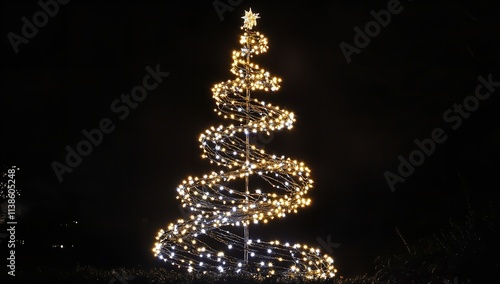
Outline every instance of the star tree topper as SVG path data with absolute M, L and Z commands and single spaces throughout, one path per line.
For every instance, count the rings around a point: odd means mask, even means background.
M 242 17 L 243 20 L 244 18 L 244 23 L 243 28 L 253 29 L 252 28 L 252 27 L 257 25 L 257 19 L 260 18 L 259 15 L 259 13 L 255 13 L 254 15 L 250 7 L 249 11 L 245 11 L 245 16 Z

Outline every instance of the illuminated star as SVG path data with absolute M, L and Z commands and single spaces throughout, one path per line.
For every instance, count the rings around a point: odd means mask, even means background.
M 244 23 L 243 27 L 245 28 L 252 29 L 252 27 L 257 25 L 257 21 L 256 20 L 261 17 L 259 17 L 259 13 L 254 14 L 250 7 L 249 11 L 245 11 L 245 16 L 242 17 L 243 20 L 244 18 Z

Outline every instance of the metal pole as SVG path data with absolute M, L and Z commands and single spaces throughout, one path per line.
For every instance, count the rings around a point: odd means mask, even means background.
M 249 244 L 248 246 L 249 236 L 249 224 L 244 224 L 244 261 L 246 265 L 248 262 L 248 252 Z M 250 120 L 249 112 L 250 110 L 250 89 L 248 85 L 248 81 L 245 80 L 247 84 L 246 89 L 246 124 L 248 127 Z M 246 136 L 245 144 L 246 148 L 246 167 L 250 166 L 249 165 L 250 147 L 250 132 L 247 130 L 245 134 Z M 249 188 L 249 177 L 247 174 L 245 177 L 245 192 L 247 195 L 245 198 L 245 205 L 248 210 L 248 204 L 249 198 L 248 200 Z M 246 60 L 247 63 L 246 68 L 246 77 L 248 78 L 250 70 L 248 66 L 250 62 L 250 53 L 247 53 Z

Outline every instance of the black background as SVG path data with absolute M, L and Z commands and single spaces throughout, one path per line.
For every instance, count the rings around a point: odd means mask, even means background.
M 72 1 L 60 7 L 60 11 L 26 44 L 21 44 L 16 55 L 7 35 L 12 32 L 21 35 L 22 17 L 30 19 L 40 8 L 35 1 L 2 1 L 1 163 L 5 167 L 15 165 L 21 168 L 16 177 L 22 194 L 18 199 L 18 237 L 26 241 L 19 249 L 18 269 L 33 263 L 80 263 L 106 267 L 164 265 L 154 259 L 151 250 L 157 230 L 181 217 L 175 197 L 175 187 L 189 175 L 201 175 L 215 169 L 201 159 L 197 138 L 208 126 L 228 123 L 215 114 L 210 89 L 216 83 L 230 79 L 231 50 L 237 49 L 244 12 L 250 7 L 261 16 L 255 27 L 269 38 L 269 52 L 254 59 L 264 68 L 284 80 L 280 92 L 255 95 L 294 112 L 298 118 L 293 130 L 275 133 L 270 142 L 260 142 L 266 150 L 305 161 L 312 170 L 315 186 L 310 192 L 312 206 L 286 218 L 251 228 L 251 235 L 318 245 L 317 238 L 342 244 L 333 251 L 337 267 L 341 275 L 371 273 L 376 255 L 405 251 L 405 246 L 395 231 L 396 226 L 410 242 L 435 231 L 447 224 L 450 217 L 458 218 L 464 214 L 468 197 L 479 206 L 498 199 L 498 173 L 500 134 L 497 112 L 499 106 L 498 89 L 455 131 L 441 118 L 445 111 L 474 93 L 480 75 L 499 81 L 499 5 L 494 1 L 400 1 L 404 11 L 393 16 L 390 23 L 348 64 L 338 45 L 343 42 L 353 45 L 355 25 L 362 28 L 373 19 L 369 11 L 385 9 L 388 1 L 242 1 L 220 19 L 211 0 L 198 1 Z M 386 171 L 397 172 L 399 154 L 406 157 L 415 149 L 414 139 L 426 139 L 436 127 L 444 128 L 449 138 L 403 183 L 398 183 L 393 194 L 383 176 Z M 110 118 L 116 127 L 72 173 L 65 173 L 60 183 L 51 166 L 52 161 L 64 162 L 67 144 L 74 148 L 84 137 L 80 131 L 96 128 L 104 117 Z M 125 119 L 121 120 L 110 109 L 111 102 L 141 83 L 147 66 L 157 66 L 171 74 Z M 51 248 L 54 244 L 66 244 L 65 249 Z

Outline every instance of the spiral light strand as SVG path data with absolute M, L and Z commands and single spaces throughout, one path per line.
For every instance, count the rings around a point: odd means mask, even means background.
M 317 248 L 303 244 L 291 244 L 279 241 L 264 241 L 241 236 L 228 230 L 235 227 L 243 227 L 247 229 L 250 224 L 266 223 L 275 218 L 283 218 L 289 213 L 296 213 L 298 209 L 310 205 L 310 199 L 305 196 L 313 184 L 308 167 L 302 162 L 281 156 L 272 155 L 248 143 L 248 136 L 260 132 L 268 133 L 286 128 L 291 129 L 295 120 L 293 113 L 249 96 L 252 91 L 277 91 L 280 87 L 281 79 L 272 76 L 266 71 L 250 61 L 253 56 L 266 52 L 268 48 L 267 38 L 260 33 L 252 30 L 258 18 L 251 10 L 244 15 L 243 34 L 240 39 L 241 49 L 233 52 L 233 61 L 231 71 L 237 78 L 216 84 L 211 90 L 217 107 L 215 111 L 224 118 L 237 122 L 226 126 L 212 127 L 200 135 L 199 139 L 202 157 L 219 166 L 227 168 L 227 171 L 212 172 L 201 177 L 189 177 L 177 187 L 177 198 L 190 213 L 187 220 L 182 219 L 169 225 L 167 229 L 159 231 L 153 251 L 157 257 L 176 266 L 185 268 L 190 272 L 224 272 L 250 273 L 254 275 L 269 276 L 273 275 L 312 278 L 329 278 L 335 276 L 336 270 L 333 265 L 333 258 Z M 248 188 L 248 179 L 252 176 L 260 177 L 268 189 L 239 190 L 226 185 L 237 179 L 245 179 Z

